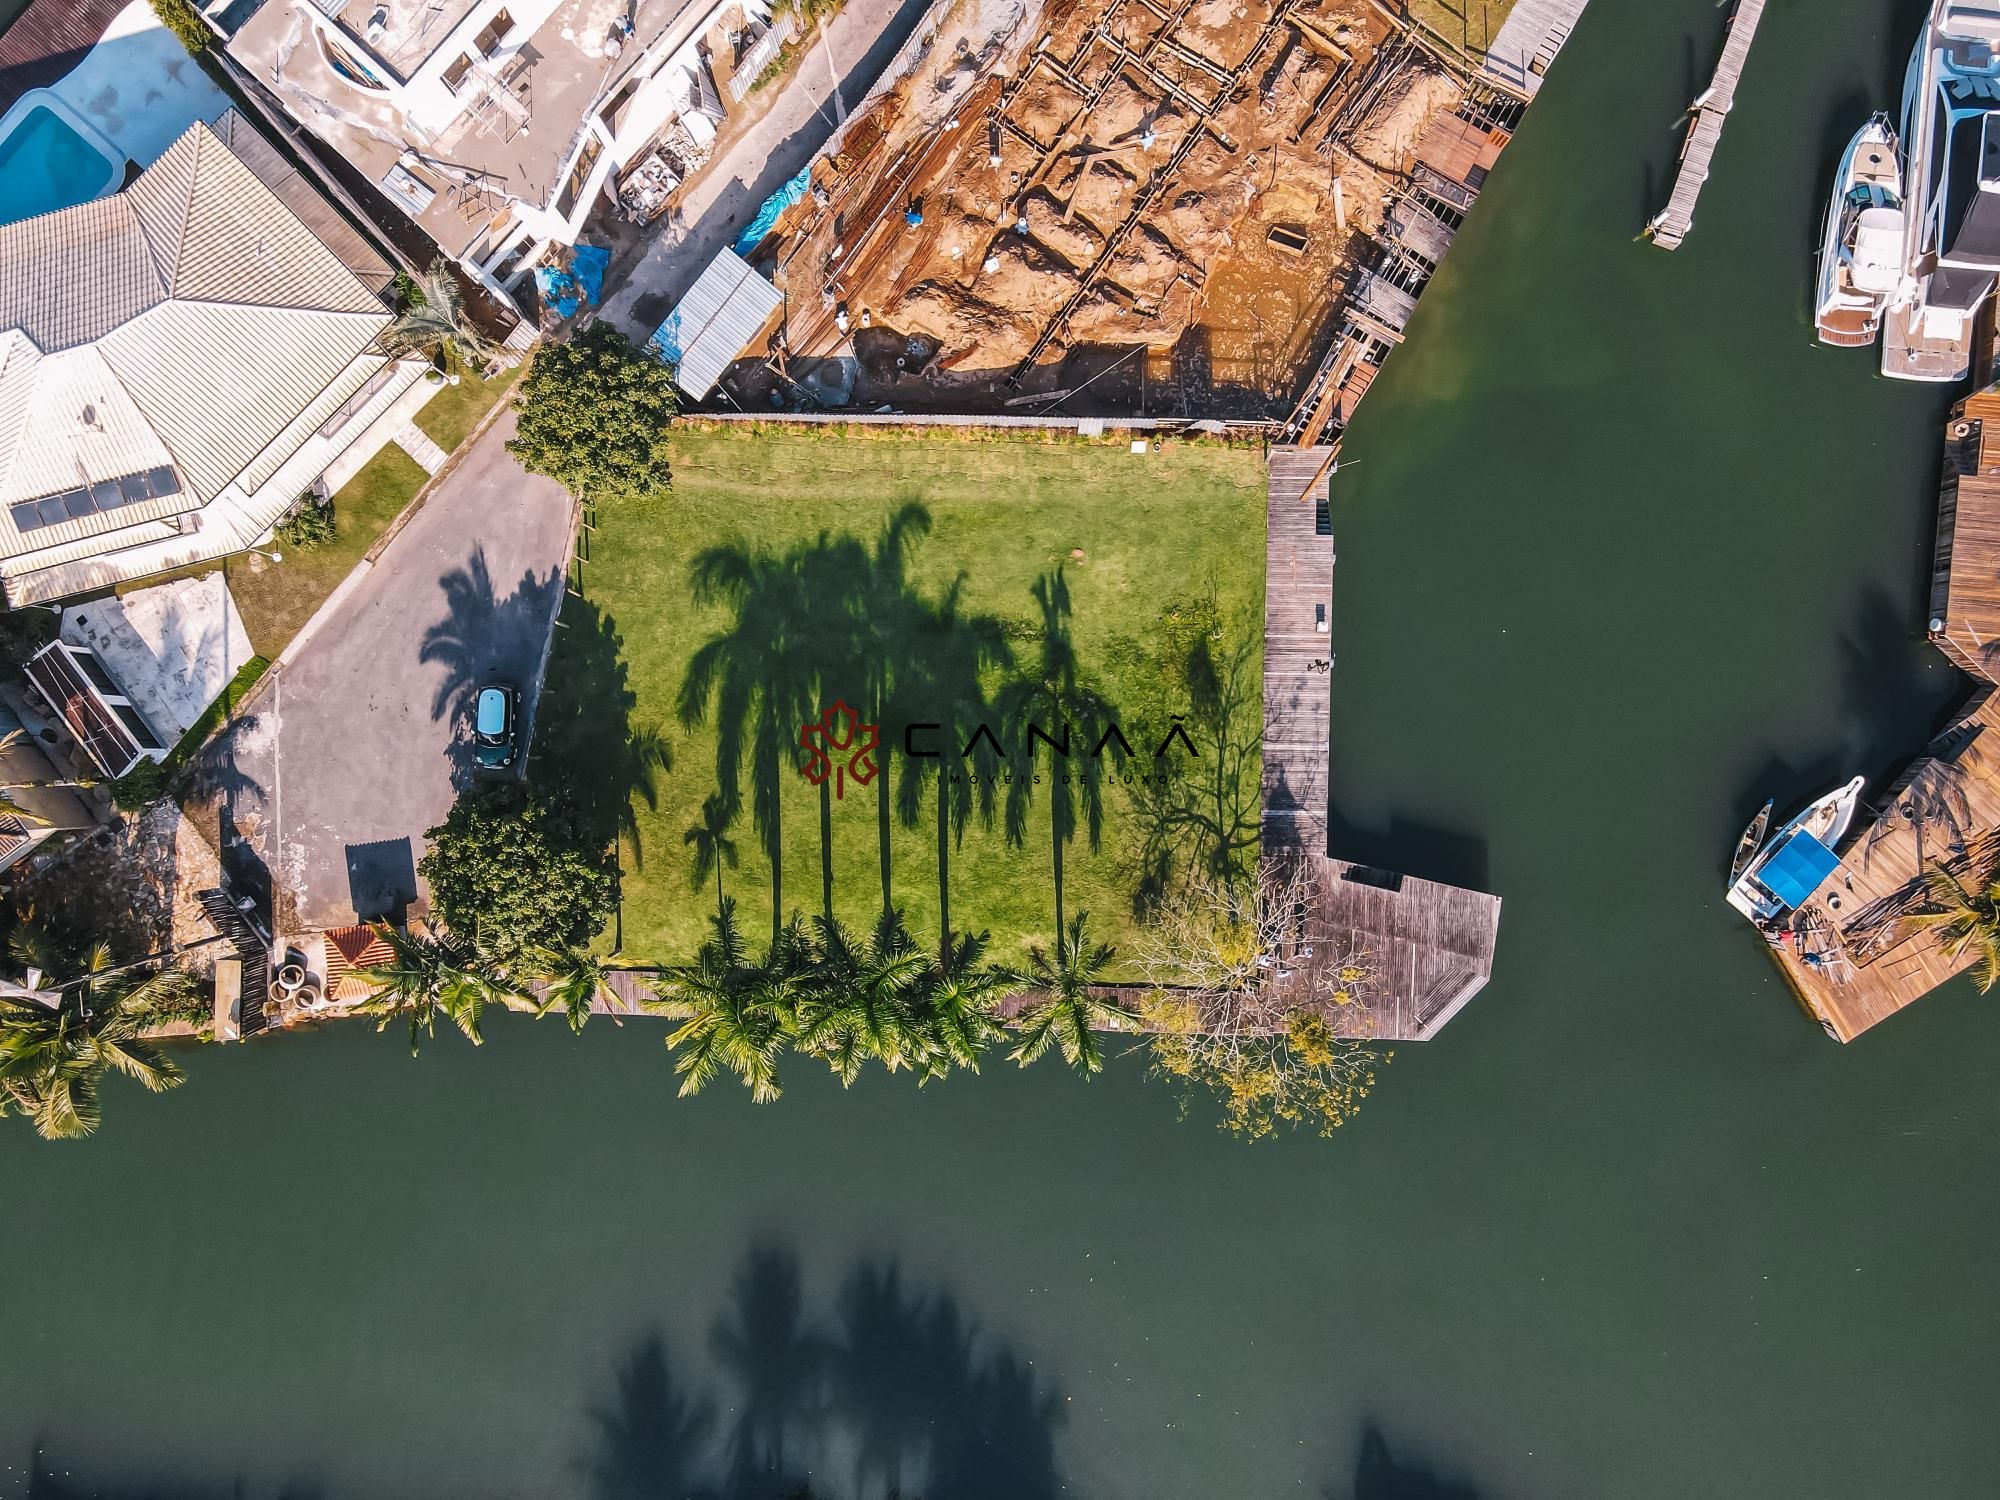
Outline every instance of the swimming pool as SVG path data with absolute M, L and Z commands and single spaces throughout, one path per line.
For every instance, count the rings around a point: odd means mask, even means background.
M 0 122 L 0 223 L 11 223 L 86 202 L 118 187 L 123 174 L 123 162 L 92 138 L 97 133 L 74 119 L 67 107 L 46 90 L 36 90 L 24 95 Z

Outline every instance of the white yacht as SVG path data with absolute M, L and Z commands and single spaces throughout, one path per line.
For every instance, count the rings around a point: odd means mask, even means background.
M 1884 317 L 1883 374 L 1897 378 L 1943 382 L 1961 380 L 1971 368 L 1974 323 L 2000 269 L 2000 5 L 1990 0 L 1936 0 L 1909 64 L 1903 106 L 1905 224 L 1901 280 Z
M 1836 849 L 1852 824 L 1865 778 L 1857 777 L 1807 806 L 1744 860 L 1740 843 L 1737 865 L 1727 892 L 1727 902 L 1760 925 L 1780 920 L 1804 904 L 1825 883 L 1839 863 Z M 1759 815 L 1759 824 L 1768 819 L 1769 805 Z M 1753 842 L 1753 835 L 1746 834 L 1743 844 Z M 1757 822 L 1751 828 L 1761 833 Z
M 1876 342 L 1883 309 L 1901 281 L 1904 222 L 1896 135 L 1886 114 L 1877 113 L 1858 131 L 1842 157 L 1829 205 L 1818 270 L 1816 322 L 1819 341 L 1829 345 L 1861 348 Z

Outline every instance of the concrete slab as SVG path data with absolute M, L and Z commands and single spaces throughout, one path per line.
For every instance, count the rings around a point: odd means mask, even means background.
M 220 571 L 69 607 L 62 612 L 61 638 L 93 650 L 154 730 L 170 745 L 190 728 L 253 654 L 250 642 Z
M 130 159 L 144 166 L 152 164 L 196 119 L 212 124 L 232 105 L 173 34 L 160 24 L 148 0 L 133 0 L 113 20 L 103 36 L 77 66 L 51 89 L 81 114 Z

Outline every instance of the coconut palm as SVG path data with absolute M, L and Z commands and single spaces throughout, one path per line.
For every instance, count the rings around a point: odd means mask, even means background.
M 1090 943 L 1087 934 L 1088 912 L 1079 912 L 1065 931 L 1060 931 L 1053 958 L 1038 946 L 1030 949 L 1030 968 L 1024 979 L 1040 996 L 1023 1011 L 1018 1022 L 1019 1039 L 1009 1055 L 1024 1067 L 1038 1059 L 1055 1044 L 1073 1069 L 1087 1078 L 1103 1069 L 1104 1051 L 1098 1028 L 1135 1020 L 1134 1013 L 1093 990 L 1117 951 L 1112 946 Z
M 143 1036 L 195 995 L 194 981 L 179 971 L 162 970 L 142 978 L 127 968 L 115 968 L 108 947 L 99 941 L 78 957 L 35 928 L 18 931 L 11 946 L 17 960 L 28 970 L 26 985 L 9 985 L 0 995 L 0 1117 L 14 1111 L 28 1118 L 43 1138 L 74 1138 L 91 1134 L 101 1122 L 99 1082 L 107 1070 L 128 1077 L 156 1093 L 183 1083 L 182 1071 Z
M 660 981 L 658 998 L 645 1003 L 647 1009 L 682 1021 L 665 1042 L 674 1055 L 682 1097 L 696 1094 L 721 1071 L 733 1072 L 749 1088 L 754 1102 L 767 1103 L 779 1098 L 778 1062 L 795 1028 L 804 941 L 796 928 L 782 930 L 761 964 L 752 962 L 734 922 L 734 898 L 725 898 L 694 963 L 665 972 Z
M 716 793 L 704 799 L 700 822 L 685 830 L 682 841 L 694 849 L 690 866 L 690 887 L 698 889 L 705 884 L 711 871 L 715 877 L 719 914 L 724 898 L 723 867 L 736 868 L 738 864 L 738 847 L 727 835 L 732 822 L 721 797 Z
M 1988 992 L 2000 978 L 2000 868 L 1989 866 L 1977 877 L 1970 869 L 1956 874 L 1935 862 L 1924 873 L 1924 903 L 1905 918 L 1915 926 L 1935 931 L 1945 955 L 1957 961 L 1969 948 L 1977 959 L 1974 980 L 1981 992 Z
M 1031 726 L 1061 742 L 1075 730 L 1067 757 L 1058 765 L 1053 751 L 1047 785 L 1050 824 L 1055 924 L 1059 935 L 1064 929 L 1064 855 L 1081 815 L 1092 851 L 1100 847 L 1104 811 L 1101 755 L 1094 754 L 1096 736 L 1114 720 L 1109 703 L 1083 675 L 1075 650 L 1070 621 L 1072 604 L 1061 567 L 1037 579 L 1031 590 L 1041 612 L 1037 664 L 1011 679 L 1000 692 L 999 707 L 1008 742 L 1032 757 Z M 1032 774 L 1012 777 L 1006 799 L 1006 832 L 1010 843 L 1023 843 L 1035 778 Z
M 432 358 L 447 350 L 468 367 L 480 365 L 493 356 L 499 347 L 466 315 L 461 288 L 448 260 L 439 256 L 427 270 L 409 278 L 413 295 L 395 319 L 376 336 L 375 353 L 391 359 L 421 356 Z
M 535 1003 L 491 973 L 475 946 L 443 930 L 426 935 L 405 932 L 379 923 L 374 930 L 392 949 L 392 958 L 378 966 L 358 971 L 358 976 L 378 991 L 356 1008 L 359 1013 L 378 1018 L 378 1033 L 399 1018 L 408 1022 L 412 1055 L 416 1055 L 423 1040 L 433 1037 L 440 1017 L 454 1024 L 475 1046 L 483 1043 L 482 1025 L 485 1008 L 494 1003 L 511 1009 L 534 1010 Z
M 947 938 L 944 951 L 923 976 L 920 1015 L 932 1046 L 920 1065 L 921 1082 L 943 1076 L 956 1066 L 979 1072 L 979 1056 L 1006 1033 L 996 1013 L 1002 995 L 1020 985 L 1020 978 L 1004 967 L 982 963 L 990 938 L 987 932 Z
M 867 940 L 859 941 L 838 920 L 816 919 L 812 961 L 797 1038 L 799 1049 L 824 1059 L 845 1085 L 851 1085 L 869 1058 L 879 1059 L 892 1073 L 905 1066 L 921 1067 L 932 1050 L 931 1038 L 917 1012 L 918 991 L 930 961 L 911 938 L 898 911 L 890 911 L 879 919 Z
M 558 1011 L 565 1016 L 573 1032 L 580 1032 L 595 1009 L 602 1004 L 615 1025 L 622 1025 L 619 1012 L 625 1005 L 610 980 L 623 966 L 612 964 L 583 948 L 539 948 L 527 954 L 529 977 L 542 994 L 534 1012 L 538 1018 Z

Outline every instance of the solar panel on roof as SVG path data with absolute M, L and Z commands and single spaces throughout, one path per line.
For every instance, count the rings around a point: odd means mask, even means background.
M 100 510 L 116 509 L 124 503 L 122 492 L 117 480 L 101 480 L 91 486 L 91 496 L 94 504 Z
M 70 518 L 77 518 L 94 514 L 96 509 L 88 490 L 79 489 L 62 494 L 61 498 L 65 511 Z
M 150 497 L 145 475 L 141 474 L 122 475 L 118 482 L 125 497 L 125 504 L 137 503 Z
M 11 508 L 11 517 L 16 530 L 24 533 L 39 529 L 44 524 L 34 501 L 14 504 Z
M 37 506 L 44 524 L 49 525 L 60 525 L 70 518 L 61 496 L 49 496 L 38 501 Z
M 157 498 L 168 497 L 179 494 L 181 488 L 176 471 L 170 466 L 162 466 L 150 470 L 146 477 L 151 494 Z

